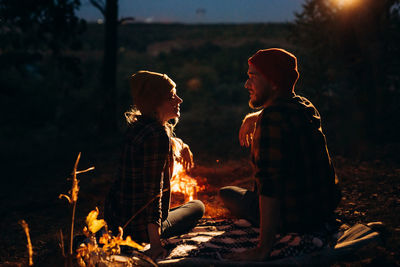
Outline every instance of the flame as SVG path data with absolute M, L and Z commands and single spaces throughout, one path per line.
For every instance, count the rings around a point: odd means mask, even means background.
M 184 169 L 182 164 L 176 161 L 174 161 L 173 176 L 172 174 L 171 183 L 171 192 L 174 193 L 182 193 L 184 196 L 185 201 L 190 201 L 196 198 L 197 196 L 197 192 L 201 191 L 205 189 L 205 188 L 204 184 L 203 186 L 198 185 L 197 180 L 188 175 Z

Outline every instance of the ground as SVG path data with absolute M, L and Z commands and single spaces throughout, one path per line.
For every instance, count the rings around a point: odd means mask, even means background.
M 55 266 L 62 265 L 62 260 L 59 244 L 60 228 L 66 237 L 70 226 L 70 208 L 65 200 L 57 198 L 60 193 L 67 193 L 71 181 L 56 178 L 71 170 L 74 159 L 71 154 L 70 160 L 64 163 L 32 167 L 30 171 L 25 173 L 17 169 L 13 173 L 22 172 L 28 177 L 22 181 L 10 179 L 7 185 L 1 192 L 1 218 L 0 227 L 2 231 L 0 238 L 0 266 L 25 266 L 27 257 L 26 238 L 17 220 L 25 219 L 30 227 L 32 241 L 33 245 L 35 266 Z M 400 266 L 400 223 L 400 165 L 395 152 L 389 153 L 384 149 L 377 152 L 379 159 L 369 159 L 361 160 L 348 157 L 337 156 L 333 157 L 337 173 L 341 180 L 343 198 L 338 209 L 338 216 L 347 223 L 382 221 L 386 227 L 383 237 L 382 244 L 372 250 L 368 249 L 334 264 L 332 266 L 373 266 L 377 265 L 394 266 Z M 207 184 L 206 189 L 198 193 L 198 197 L 206 204 L 207 210 L 206 216 L 221 218 L 230 216 L 229 212 L 223 208 L 217 196 L 217 189 L 224 185 L 233 184 L 246 187 L 251 185 L 251 167 L 246 159 L 235 161 L 199 162 L 192 175 L 199 178 L 199 183 Z M 97 155 L 95 162 L 97 166 L 95 172 L 79 175 L 80 187 L 75 228 L 78 234 L 84 225 L 85 216 L 97 206 L 101 209 L 102 204 L 114 171 L 114 164 L 117 156 Z M 87 168 L 90 162 L 82 160 L 81 169 Z M 53 178 L 48 172 L 55 172 Z M 55 157 L 54 161 L 62 160 Z

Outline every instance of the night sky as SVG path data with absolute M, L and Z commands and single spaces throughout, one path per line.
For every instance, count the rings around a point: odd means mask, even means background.
M 294 17 L 293 13 L 300 10 L 303 1 L 297 0 L 149 0 L 119 0 L 119 17 L 134 17 L 136 21 L 149 22 L 159 22 L 168 23 L 172 22 L 189 23 L 240 23 L 263 22 L 281 22 L 292 21 Z M 78 13 L 79 16 L 89 21 L 96 21 L 102 18 L 102 14 L 87 1 L 89 0 L 83 0 L 82 5 Z

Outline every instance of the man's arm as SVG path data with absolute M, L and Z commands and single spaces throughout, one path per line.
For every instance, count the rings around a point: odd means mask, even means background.
M 255 176 L 258 182 L 259 203 L 260 217 L 260 230 L 259 243 L 257 247 L 242 254 L 236 255 L 232 259 L 245 260 L 265 260 L 269 255 L 273 246 L 274 238 L 281 220 L 279 194 L 280 183 L 282 182 L 282 161 L 283 157 L 282 144 L 282 115 L 278 112 L 259 113 L 261 117 L 257 122 L 257 128 L 254 134 L 257 140 L 254 155 L 256 171 Z
M 259 197 L 260 223 L 260 229 L 259 242 L 257 247 L 240 253 L 231 254 L 227 258 L 232 260 L 247 261 L 262 261 L 268 259 L 274 242 L 275 235 L 277 231 L 279 220 L 279 203 L 278 199 L 261 195 Z
M 284 156 L 283 143 L 283 115 L 279 112 L 270 112 L 264 113 L 258 122 L 255 138 L 259 138 L 258 147 L 258 157 L 255 158 L 256 171 L 255 175 L 258 181 L 259 200 L 260 212 L 260 238 L 259 243 L 260 253 L 266 258 L 271 251 L 274 241 L 274 237 L 278 230 L 278 227 L 281 221 L 280 206 L 280 192 L 284 178 L 284 165 L 283 160 Z
M 239 141 L 241 146 L 245 146 L 248 147 L 251 145 L 253 137 L 253 133 L 255 128 L 255 125 L 262 110 L 256 112 L 247 114 L 243 120 L 242 124 L 239 131 Z
M 275 235 L 277 231 L 279 220 L 280 213 L 279 204 L 279 200 L 271 197 L 260 195 L 259 198 L 260 220 L 260 234 L 258 247 L 259 247 L 261 255 L 264 259 L 268 257 L 270 252 L 273 245 Z

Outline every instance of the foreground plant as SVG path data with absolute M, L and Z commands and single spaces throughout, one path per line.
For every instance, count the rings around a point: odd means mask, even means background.
M 84 227 L 83 232 L 87 239 L 78 247 L 76 258 L 80 267 L 92 266 L 96 266 L 101 263 L 106 266 L 113 266 L 113 263 L 122 261 L 126 264 L 123 266 L 140 266 L 140 263 L 146 262 L 148 265 L 157 266 L 148 256 L 138 251 L 145 248 L 134 241 L 128 235 L 125 240 L 123 237 L 123 231 L 122 227 L 119 227 L 119 234 L 115 236 L 108 230 L 107 223 L 102 219 L 97 219 L 99 212 L 97 206 L 96 209 L 91 211 L 86 218 L 86 222 L 87 226 Z M 117 256 L 121 253 L 121 246 L 128 246 L 137 250 L 133 251 L 130 257 Z M 102 234 L 97 243 L 96 233 L 102 229 Z
M 144 250 L 144 247 L 134 242 L 130 236 L 123 238 L 123 227 L 119 227 L 119 234 L 115 236 L 108 230 L 107 223 L 102 219 L 97 219 L 99 212 L 97 208 L 91 211 L 86 218 L 86 225 L 83 230 L 83 234 L 86 236 L 86 240 L 82 243 L 76 251 L 76 259 L 80 267 L 93 266 L 97 266 L 101 263 L 105 266 L 114 266 L 113 262 L 124 263 L 124 266 L 140 266 L 144 265 L 157 266 L 151 258 L 138 250 Z M 63 256 L 68 259 L 67 265 L 72 266 L 73 252 L 74 229 L 75 213 L 79 190 L 77 175 L 95 169 L 93 167 L 80 171 L 77 170 L 81 154 L 79 153 L 72 172 L 72 186 L 68 194 L 60 194 L 59 198 L 65 198 L 72 205 L 72 209 L 69 251 L 68 255 L 65 255 L 63 232 L 60 229 L 60 244 Z M 130 257 L 126 257 L 119 255 L 122 252 L 120 246 L 128 246 L 137 249 L 131 253 Z M 123 226 L 126 227 L 135 217 L 140 212 L 160 195 L 158 195 L 143 207 L 140 211 L 133 215 L 129 221 Z M 102 235 L 97 243 L 96 233 L 103 228 Z
M 78 196 L 79 191 L 79 187 L 78 185 L 79 181 L 77 178 L 77 174 L 84 173 L 92 170 L 96 168 L 93 166 L 85 170 L 79 171 L 77 170 L 81 155 L 81 152 L 79 152 L 72 172 L 72 186 L 70 192 L 69 190 L 69 195 L 64 194 L 60 194 L 59 197 L 60 199 L 65 197 L 72 207 L 72 212 L 70 236 L 69 252 L 69 256 L 72 257 L 73 253 L 73 242 L 74 224 L 76 207 Z
M 30 237 L 29 228 L 29 227 L 25 220 L 20 220 L 19 223 L 22 227 L 23 228 L 27 238 L 27 242 L 28 254 L 29 258 L 28 263 L 29 266 L 33 266 L 33 249 Z

